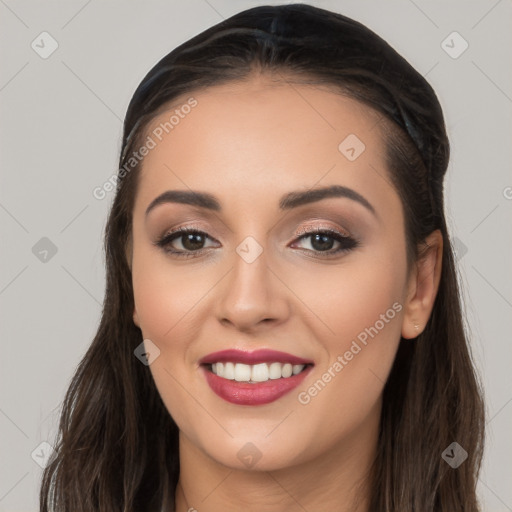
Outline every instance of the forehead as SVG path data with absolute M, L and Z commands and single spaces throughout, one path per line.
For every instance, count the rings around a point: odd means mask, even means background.
M 311 188 L 317 183 L 321 185 L 340 184 L 364 191 L 366 196 L 373 196 L 389 182 L 385 165 L 385 147 L 380 124 L 381 115 L 366 106 L 335 91 L 332 87 L 307 85 L 276 80 L 260 75 L 246 81 L 210 87 L 185 95 L 156 116 L 147 127 L 146 136 L 152 139 L 154 146 L 144 158 L 139 182 L 138 201 L 147 204 L 158 194 L 169 188 L 194 189 L 214 192 L 240 201 L 282 194 L 296 188 Z

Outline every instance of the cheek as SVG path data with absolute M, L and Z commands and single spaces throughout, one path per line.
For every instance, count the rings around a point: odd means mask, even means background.
M 377 322 L 382 334 L 400 333 L 399 307 L 392 308 L 393 304 L 401 302 L 406 279 L 404 270 L 405 260 L 398 250 L 380 250 L 373 253 L 367 252 L 351 255 L 338 266 L 318 266 L 314 272 L 304 272 L 299 279 L 295 280 L 294 291 L 307 307 L 303 311 L 310 311 L 305 317 L 311 317 L 311 326 L 316 325 L 315 330 L 324 340 L 328 340 L 331 356 L 343 349 L 346 344 Z
M 377 251 L 378 256 L 370 254 L 360 255 L 335 272 L 331 268 L 329 273 L 302 280 L 301 288 L 297 292 L 322 321 L 315 317 L 310 324 L 328 354 L 322 361 L 314 380 L 310 379 L 298 392 L 298 400 L 311 415 L 321 417 L 328 414 L 330 424 L 343 425 L 349 430 L 356 427 L 377 404 L 394 359 L 400 341 L 402 310 L 402 291 L 405 284 L 404 261 L 399 251 Z
M 166 259 L 165 255 L 160 255 L 153 250 L 141 247 L 134 249 L 132 273 L 135 306 L 138 318 L 144 337 L 157 341 L 164 345 L 161 349 L 165 349 L 171 340 L 177 340 L 183 336 L 177 336 L 186 326 L 195 325 L 191 320 L 194 315 L 194 308 L 208 290 L 208 281 L 202 278 L 201 271 L 191 273 L 176 265 L 172 266 Z
M 209 288 L 203 279 L 191 279 L 191 275 L 172 268 L 166 262 L 153 254 L 140 249 L 139 253 L 134 252 L 132 275 L 136 310 L 144 339 L 149 339 L 160 349 L 160 354 L 149 367 L 156 386 L 166 408 L 182 430 L 193 431 L 193 422 L 199 413 L 195 401 L 190 399 L 190 395 L 199 396 L 199 392 L 190 381 L 190 362 L 187 358 L 189 343 L 200 336 L 199 329 L 202 324 L 198 317 L 199 310 L 198 305 Z
M 180 311 L 183 306 L 183 295 L 178 293 L 175 280 L 171 285 L 171 280 L 153 265 L 134 265 L 133 282 L 135 305 L 140 325 L 144 336 L 148 338 L 162 340 L 177 321 Z

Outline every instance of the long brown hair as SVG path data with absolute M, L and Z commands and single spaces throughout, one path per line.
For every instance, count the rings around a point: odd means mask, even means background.
M 134 152 L 142 145 L 148 123 L 172 102 L 212 85 L 247 79 L 252 73 L 270 71 L 295 82 L 334 86 L 341 93 L 371 107 L 381 115 L 390 178 L 402 201 L 409 263 L 419 256 L 422 241 L 437 228 L 444 237 L 440 286 L 427 327 L 415 340 L 402 340 L 384 391 L 378 451 L 371 475 L 370 511 L 381 512 L 477 512 L 476 483 L 482 456 L 484 433 L 484 411 L 481 391 L 471 357 L 462 313 L 456 266 L 444 215 L 443 180 L 449 160 L 449 145 L 440 105 L 432 88 L 418 72 L 381 38 L 360 23 L 335 13 L 304 4 L 256 7 L 240 13 L 212 27 L 179 46 L 157 63 L 140 83 L 126 112 L 116 193 L 106 227 L 105 242 L 107 282 L 102 314 L 97 334 L 78 367 L 64 399 L 54 454 L 44 471 L 40 493 L 40 512 L 114 512 L 174 510 L 175 490 L 179 475 L 178 428 L 160 398 L 149 369 L 134 356 L 134 350 L 142 341 L 142 333 L 132 320 L 134 300 L 127 248 L 131 238 L 131 220 L 140 164 L 127 166 Z M 467 459 L 454 469 L 441 456 L 454 441 L 467 452 Z

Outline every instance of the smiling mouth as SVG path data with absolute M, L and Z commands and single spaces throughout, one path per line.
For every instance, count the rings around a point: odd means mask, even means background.
M 203 365 L 208 371 L 223 379 L 232 381 L 256 384 L 274 380 L 288 379 L 303 372 L 309 367 L 313 366 L 313 364 L 296 364 L 275 362 L 261 363 L 252 365 L 240 363 L 228 362 L 216 362 L 218 363 L 206 364 Z

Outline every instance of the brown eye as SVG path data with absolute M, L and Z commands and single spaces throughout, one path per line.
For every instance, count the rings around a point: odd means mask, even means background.
M 187 250 L 195 251 L 196 250 L 201 249 L 204 243 L 204 235 L 199 233 L 195 233 L 181 234 L 177 239 L 180 240 L 183 247 Z
M 351 237 L 344 235 L 333 230 L 315 230 L 301 236 L 298 240 L 310 240 L 309 243 L 312 249 L 306 249 L 307 251 L 316 253 L 328 255 L 336 254 L 353 249 L 359 245 L 357 241 Z M 333 246 L 338 244 L 337 248 L 333 250 Z
M 188 228 L 181 228 L 165 235 L 159 240 L 155 244 L 167 252 L 179 256 L 187 257 L 202 253 L 207 248 L 204 245 L 207 239 L 211 239 L 207 234 L 200 230 Z

